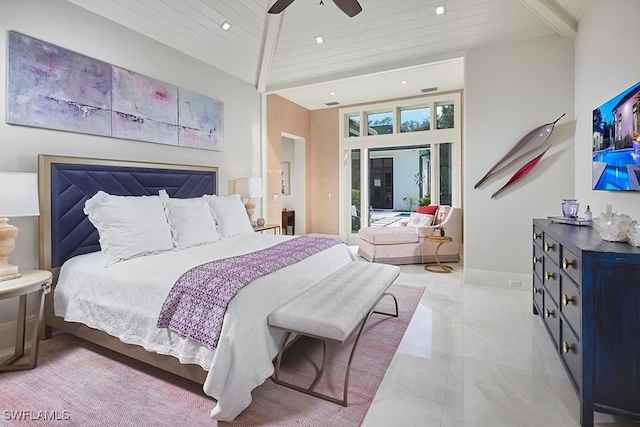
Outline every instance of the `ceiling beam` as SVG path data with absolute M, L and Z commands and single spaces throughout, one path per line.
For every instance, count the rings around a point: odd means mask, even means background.
M 265 27 L 263 35 L 263 43 L 262 43 L 260 64 L 257 81 L 257 88 L 258 92 L 263 93 L 265 92 L 273 59 L 277 44 L 277 40 L 280 32 L 282 16 L 284 15 L 284 12 L 277 14 L 267 14 L 265 21 Z
M 549 26 L 560 35 L 566 38 L 575 38 L 577 31 L 577 22 L 562 8 L 557 4 L 555 0 L 520 0 L 522 4 L 529 8 L 534 13 Z

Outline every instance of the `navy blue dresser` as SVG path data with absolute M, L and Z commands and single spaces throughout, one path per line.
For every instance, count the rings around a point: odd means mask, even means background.
M 533 312 L 540 315 L 580 401 L 581 423 L 583 427 L 593 426 L 593 411 L 601 412 L 640 421 L 640 249 L 627 243 L 608 242 L 601 239 L 592 227 L 557 224 L 545 219 L 533 219 Z

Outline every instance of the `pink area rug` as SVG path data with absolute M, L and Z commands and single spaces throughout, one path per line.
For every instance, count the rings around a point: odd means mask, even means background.
M 215 426 L 216 422 L 208 417 L 215 401 L 203 393 L 199 385 L 66 334 L 41 342 L 38 366 L 30 371 L 0 373 L 0 425 L 143 426 Z M 356 353 L 350 378 L 348 408 L 274 384 L 269 378 L 252 392 L 253 402 L 233 423 L 218 423 L 227 426 L 359 426 L 362 421 L 402 338 L 425 288 L 395 284 L 389 289 L 398 297 L 400 317 L 396 318 L 374 314 L 369 321 Z M 300 340 L 285 353 L 282 369 L 282 379 L 299 384 L 308 385 L 315 375 L 321 357 L 321 343 L 304 338 Z M 344 345 L 329 345 L 327 370 L 316 390 L 341 398 L 344 375 L 354 336 Z M 392 311 L 391 298 L 385 298 L 377 308 L 382 311 Z

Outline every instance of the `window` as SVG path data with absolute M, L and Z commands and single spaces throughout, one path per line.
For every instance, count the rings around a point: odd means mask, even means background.
M 360 149 L 355 150 L 351 150 L 351 204 L 350 208 L 351 216 L 351 232 L 356 234 L 361 227 L 361 191 L 360 178 L 361 174 L 360 169 Z
M 360 115 L 349 115 L 348 118 L 348 126 L 349 134 L 348 132 L 349 137 L 360 136 Z
M 439 187 L 440 195 L 439 199 L 441 205 L 452 205 L 453 198 L 452 197 L 452 143 L 439 144 L 439 169 L 438 174 L 440 181 L 440 189 Z
M 367 114 L 368 134 L 373 135 L 389 134 L 393 133 L 393 116 L 392 112 L 383 112 L 381 113 L 371 113 Z
M 449 129 L 454 128 L 454 108 L 453 104 L 440 104 L 436 106 L 436 129 Z
M 400 109 L 400 132 L 411 132 L 429 130 L 430 128 L 430 107 L 418 107 L 420 108 Z
M 341 124 L 339 143 L 343 161 L 339 179 L 341 209 L 339 218 L 341 238 L 351 243 L 357 242 L 359 228 L 367 225 L 377 210 L 393 210 L 406 211 L 409 203 L 404 201 L 422 199 L 422 203 L 443 204 L 460 207 L 462 203 L 461 177 L 462 173 L 462 137 L 460 125 L 461 103 L 461 93 L 452 93 L 355 106 L 340 110 Z

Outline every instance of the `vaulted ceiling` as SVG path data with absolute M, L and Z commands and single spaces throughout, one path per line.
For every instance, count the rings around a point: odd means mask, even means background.
M 462 88 L 464 84 L 462 54 L 466 49 L 553 34 L 571 38 L 575 36 L 579 21 L 590 0 L 359 0 L 363 11 L 354 17 L 348 17 L 329 0 L 296 0 L 279 16 L 266 13 L 275 0 L 67 0 L 73 3 L 198 59 L 252 84 L 261 92 L 277 93 L 309 109 L 326 108 L 326 103 L 338 102 L 342 105 L 421 94 L 420 89 L 435 87 L 440 91 Z M 446 14 L 436 15 L 435 6 L 445 5 Z M 232 27 L 226 32 L 220 27 L 226 20 Z M 322 36 L 325 42 L 317 45 L 315 36 Z

